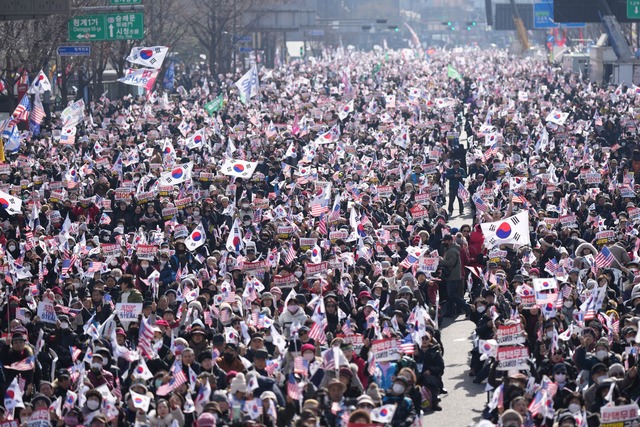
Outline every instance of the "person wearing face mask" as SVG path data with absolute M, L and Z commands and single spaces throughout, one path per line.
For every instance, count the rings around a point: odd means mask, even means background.
M 104 369 L 103 365 L 104 357 L 101 353 L 100 355 L 102 349 L 99 348 L 95 350 L 92 359 L 90 369 L 87 374 L 87 378 L 90 382 L 93 387 L 96 388 L 102 385 L 106 384 L 109 390 L 113 390 L 114 386 L 114 378 L 112 374 Z
M 584 399 L 581 393 L 577 392 L 573 392 L 568 394 L 565 398 L 563 407 L 567 408 L 568 411 L 572 414 L 578 414 L 582 412 L 584 408 Z
M 85 396 L 86 400 L 84 405 L 82 409 L 82 415 L 86 423 L 90 423 L 92 419 L 101 413 L 103 399 L 100 392 L 94 388 L 86 392 Z
M 403 376 L 396 376 L 389 391 L 388 389 L 383 399 L 383 405 L 392 404 L 390 405 L 396 404 L 397 406 L 391 423 L 393 426 L 408 427 L 412 425 L 416 416 L 416 411 L 412 401 L 406 394 L 407 391 L 410 385 L 408 380 Z
M 307 317 L 303 309 L 300 308 L 298 301 L 294 298 L 290 298 L 287 303 L 286 310 L 279 316 L 278 321 L 283 331 L 283 336 L 290 336 L 290 328 L 292 324 L 297 323 L 301 325 L 305 323 Z
M 554 397 L 554 407 L 557 409 L 561 409 L 564 402 L 572 393 L 576 391 L 577 386 L 573 378 L 569 376 L 569 372 L 565 363 L 559 363 L 553 366 L 552 375 L 552 381 L 556 383 L 558 387 L 556 394 Z
M 585 408 L 591 408 L 591 407 L 596 399 L 597 392 L 600 385 L 609 379 L 608 374 L 608 370 L 607 366 L 602 363 L 597 363 L 590 369 L 590 377 L 589 388 L 584 392 Z
M 236 343 L 226 343 L 224 350 L 221 356 L 217 359 L 216 363 L 221 369 L 227 373 L 231 371 L 242 372 L 246 372 L 246 369 L 244 365 L 238 355 L 238 349 Z

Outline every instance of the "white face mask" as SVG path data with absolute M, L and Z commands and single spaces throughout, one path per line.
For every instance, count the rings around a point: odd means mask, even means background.
M 298 278 L 300 278 L 302 275 L 302 271 L 295 271 L 294 275 Z
M 98 409 L 100 404 L 99 405 L 99 401 L 95 400 L 88 400 L 86 404 L 88 409 L 92 410 L 93 411 Z
M 566 380 L 566 374 L 555 374 L 555 378 L 556 382 L 560 383 L 564 383 Z
M 144 262 L 146 263 L 141 263 L 141 267 L 146 269 L 147 268 L 149 267 L 149 263 L 148 263 Z
M 552 339 L 554 334 L 553 331 L 548 331 L 546 334 L 547 338 L 548 338 Z
M 568 410 L 572 413 L 578 413 L 581 409 L 581 405 L 577 403 L 570 403 L 568 406 Z
M 600 360 L 602 360 L 608 356 L 608 351 L 606 350 L 600 350 L 596 351 L 596 357 Z
M 601 383 L 608 378 L 608 374 L 607 376 L 606 374 L 601 376 L 597 378 L 596 379 L 596 383 L 599 384 Z
M 483 313 L 486 309 L 487 308 L 483 305 L 481 305 L 477 307 L 477 312 L 479 313 Z
M 361 280 L 363 279 L 364 275 L 362 274 L 358 274 L 358 279 Z
M 573 306 L 573 301 L 565 301 L 564 303 L 564 307 L 568 308 L 572 308 Z
M 93 369 L 98 369 L 99 371 L 102 367 L 102 363 L 99 363 L 95 362 L 97 363 L 92 363 L 91 366 Z
M 314 360 L 315 359 L 315 355 L 311 352 L 305 352 L 304 356 L 303 354 L 304 359 L 305 359 L 310 362 Z
M 296 305 L 290 305 L 286 308 L 292 313 L 296 313 L 297 312 L 299 307 Z
M 14 251 L 16 248 L 16 246 L 14 245 L 9 245 L 8 248 L 9 251 Z
M 392 391 L 397 395 L 403 394 L 406 388 L 405 387 L 405 386 L 399 383 L 395 383 L 392 387 Z

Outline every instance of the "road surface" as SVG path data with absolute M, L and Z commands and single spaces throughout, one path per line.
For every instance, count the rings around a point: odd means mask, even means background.
M 469 377 L 468 358 L 469 352 L 472 348 L 471 335 L 475 327 L 474 323 L 465 319 L 463 314 L 454 319 L 444 319 L 441 328 L 442 340 L 445 350 L 444 358 L 445 370 L 443 378 L 444 386 L 448 393 L 442 396 L 441 406 L 444 410 L 429 414 L 425 417 L 426 425 L 443 426 L 454 426 L 458 427 L 475 425 L 479 420 L 487 398 L 487 394 L 484 390 L 485 386 L 472 383 L 473 377 Z M 472 224 L 472 219 L 470 214 L 458 216 L 456 207 L 454 215 L 449 225 L 458 229 L 464 224 Z

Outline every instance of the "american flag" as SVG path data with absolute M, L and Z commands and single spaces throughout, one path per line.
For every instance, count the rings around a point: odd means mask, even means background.
M 70 268 L 71 266 L 71 259 L 67 258 L 65 259 L 63 259 L 62 263 L 61 276 L 67 276 Z
M 308 376 L 308 361 L 306 360 L 301 356 L 296 356 L 294 359 L 294 372 L 305 376 Z M 305 365 L 305 361 L 306 363 L 307 361 L 306 366 Z
M 483 155 L 483 160 L 486 162 L 488 160 L 498 152 L 498 145 L 496 141 Z
M 19 361 L 5 367 L 5 369 L 10 369 L 20 371 L 26 371 L 33 370 L 35 367 L 35 356 L 31 356 Z
M 311 206 L 311 210 L 310 212 L 312 217 L 320 217 L 321 215 L 329 212 L 328 202 L 326 200 L 322 202 L 324 203 L 315 203 Z
M 188 379 L 186 375 L 182 369 L 182 364 L 178 362 L 174 364 L 171 370 L 173 375 L 171 379 L 168 383 L 162 385 L 158 388 L 156 393 L 160 396 L 164 396 L 168 394 L 177 388 L 187 383 Z
M 29 100 L 29 97 L 26 93 L 22 98 L 20 102 L 14 111 L 12 115 L 12 120 L 17 121 L 24 121 L 24 122 L 28 121 L 29 116 L 29 112 L 31 109 L 31 104 Z
M 373 352 L 369 352 L 368 369 L 368 371 L 369 375 L 373 376 L 375 374 L 376 366 L 376 360 L 375 356 Z
M 318 225 L 318 231 L 322 236 L 327 235 L 327 228 L 326 219 L 326 215 L 323 213 L 320 217 L 320 219 Z
M 411 335 L 407 335 L 403 340 L 399 340 L 399 346 L 400 352 L 401 352 L 408 355 L 413 355 L 415 352 L 415 345 L 411 337 Z
M 552 258 L 545 264 L 545 268 L 549 273 L 554 274 L 560 267 L 560 266 L 557 261 L 553 258 Z
M 104 264 L 103 262 L 93 261 L 91 262 L 90 263 L 87 272 L 90 273 L 100 272 L 101 271 Z
M 43 121 L 46 115 L 38 93 L 35 93 L 35 102 L 31 112 L 31 116 L 30 118 L 31 122 L 39 126 Z
M 547 392 L 544 390 L 539 390 L 536 394 L 534 399 L 531 402 L 528 409 L 532 417 L 536 417 L 540 412 L 546 400 L 546 396 Z
M 466 203 L 469 199 L 470 195 L 468 191 L 461 182 L 460 184 L 459 182 L 458 192 L 458 196 Z
M 485 212 L 489 209 L 488 208 L 487 204 L 484 202 L 480 196 L 474 194 L 472 197 L 472 200 L 477 210 L 481 212 Z
M 138 350 L 142 356 L 149 359 L 154 359 L 156 352 L 153 346 L 152 341 L 154 333 L 147 319 L 143 318 L 140 324 L 138 346 Z
M 302 394 L 299 386 L 297 382 L 296 381 L 294 374 L 289 374 L 288 380 L 287 383 L 287 392 L 289 397 L 294 400 L 298 400 L 298 401 L 302 399 Z
M 271 361 L 268 361 L 266 366 L 265 369 L 269 375 L 274 375 L 275 372 L 280 368 L 280 364 L 279 360 L 275 360 Z
M 326 343 L 326 336 L 324 331 L 327 325 L 326 322 L 319 323 L 315 322 L 311 328 L 309 332 L 309 337 L 321 344 Z
M 513 203 L 519 203 L 525 205 L 527 204 L 527 199 L 520 193 L 516 191 L 514 191 L 512 195 L 512 199 Z
M 346 319 L 343 325 L 342 326 L 342 330 L 343 332 L 347 337 L 353 334 L 353 330 L 352 328 L 350 319 Z
M 610 266 L 613 262 L 615 258 L 608 248 L 604 246 L 595 258 L 595 263 L 598 268 L 606 268 Z
M 289 265 L 290 264 L 295 260 L 296 256 L 296 252 L 294 247 L 292 243 L 290 243 L 289 246 L 289 248 L 285 257 L 285 264 Z

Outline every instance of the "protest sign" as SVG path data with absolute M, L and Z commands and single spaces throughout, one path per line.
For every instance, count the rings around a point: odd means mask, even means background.
M 496 340 L 499 346 L 505 346 L 519 344 L 523 344 L 526 340 L 524 334 L 525 333 L 523 325 L 521 323 L 517 323 L 512 325 L 499 325 L 496 336 Z
M 639 408 L 637 403 L 617 406 L 602 406 L 600 410 L 600 427 L 629 427 L 638 425 L 639 413 Z
M 141 303 L 117 303 L 115 312 L 121 322 L 138 321 L 138 315 L 142 312 L 143 304 Z
M 50 427 L 50 415 L 48 409 L 41 409 L 37 410 L 34 410 L 29 418 L 27 422 L 27 427 Z
M 371 344 L 371 351 L 374 355 L 377 362 L 393 361 L 400 359 L 401 355 L 399 351 L 398 343 L 395 338 L 387 338 L 385 339 L 377 340 L 373 340 Z
M 153 245 L 139 244 L 136 249 L 137 259 L 143 259 L 153 261 L 156 255 L 158 250 L 158 246 Z
M 504 371 L 513 369 L 522 370 L 527 370 L 529 367 L 527 362 L 529 355 L 528 349 L 525 347 L 508 346 L 506 347 L 499 347 L 497 356 L 498 364 L 497 370 L 501 370 Z
M 58 320 L 55 310 L 54 305 L 50 300 L 45 300 L 38 303 L 37 314 L 40 317 L 41 321 L 46 323 L 55 324 Z

